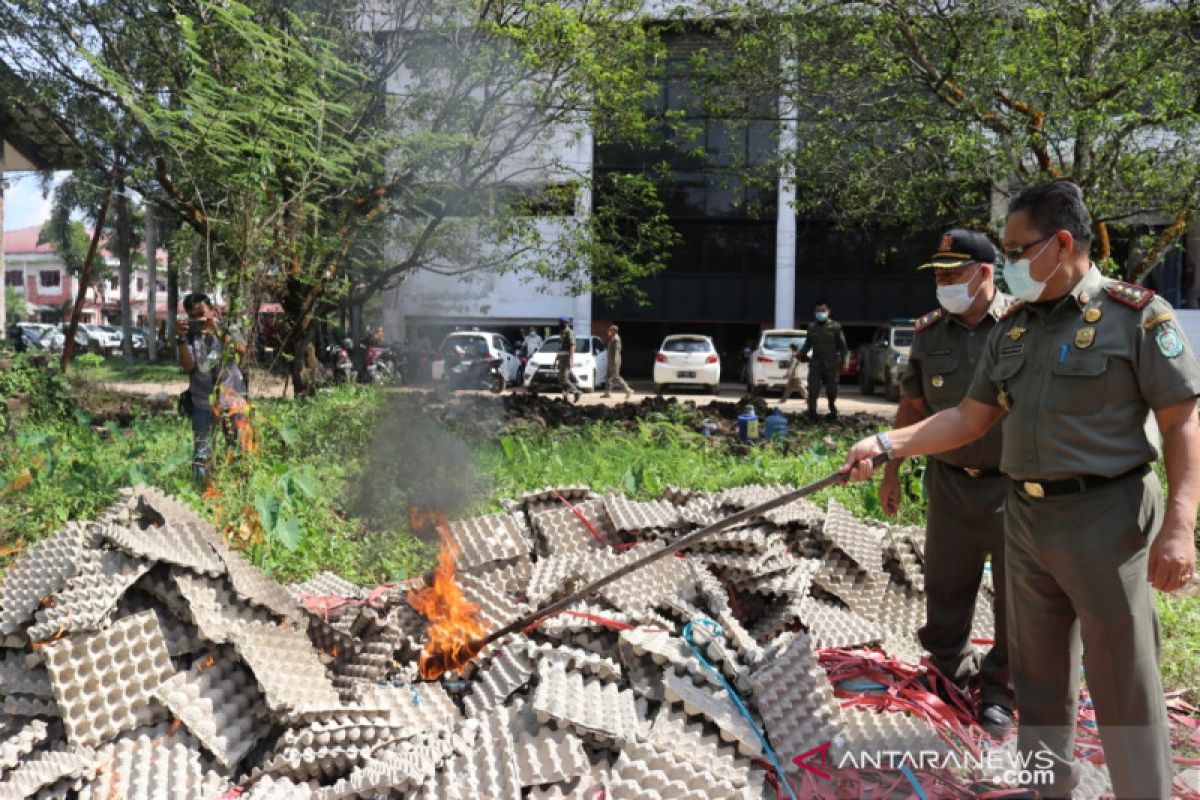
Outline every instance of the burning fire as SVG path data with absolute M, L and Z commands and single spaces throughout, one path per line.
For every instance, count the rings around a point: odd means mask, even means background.
M 428 640 L 420 657 L 419 668 L 421 677 L 427 680 L 436 679 L 445 672 L 457 669 L 465 664 L 479 652 L 484 631 L 478 606 L 467 599 L 455 581 L 455 559 L 460 551 L 450 532 L 444 515 L 437 511 L 427 512 L 414 508 L 409 513 L 413 531 L 433 524 L 438 534 L 441 546 L 432 586 L 410 592 L 407 598 L 410 605 L 429 620 Z
M 250 404 L 234 390 L 223 384 L 220 388 L 220 402 L 214 405 L 214 410 L 222 419 L 222 424 L 233 439 L 235 434 L 238 450 L 244 454 L 258 454 L 258 447 L 255 441 L 253 427 L 250 421 Z

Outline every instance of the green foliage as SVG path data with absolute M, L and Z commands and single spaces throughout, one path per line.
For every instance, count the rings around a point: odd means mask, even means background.
M 8 322 L 23 321 L 27 319 L 29 314 L 29 305 L 24 293 L 20 291 L 15 287 L 5 285 L 4 289 L 6 308 L 6 318 Z
M 1200 645 L 1196 642 L 1200 631 L 1200 596 L 1181 597 L 1169 596 L 1158 593 L 1156 599 L 1159 618 L 1161 651 L 1159 660 L 1165 691 L 1186 690 L 1186 700 L 1193 703 L 1200 701 L 1200 693 L 1196 685 L 1196 676 L 1200 674 Z
M 0 402 L 8 398 L 20 398 L 30 419 L 41 421 L 59 419 L 69 416 L 74 410 L 74 405 L 70 392 L 70 384 L 46 357 L 25 353 L 6 356 L 10 363 L 6 369 L 0 370 Z

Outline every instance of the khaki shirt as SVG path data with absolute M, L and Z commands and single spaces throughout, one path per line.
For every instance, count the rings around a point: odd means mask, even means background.
M 1013 302 L 1012 297 L 996 291 L 986 313 L 974 327 L 968 327 L 959 316 L 942 311 L 932 313 L 937 319 L 925 327 L 920 326 L 914 338 L 909 361 L 901 378 L 901 390 L 905 397 L 924 401 L 932 414 L 957 405 L 968 392 L 978 363 L 982 360 L 990 334 L 1002 314 Z M 951 466 L 973 469 L 994 469 L 1000 466 L 1002 434 L 1000 425 L 996 425 L 980 438 L 957 449 L 938 454 L 934 457 Z
M 1146 414 L 1200 395 L 1200 367 L 1167 302 L 1155 296 L 1139 308 L 1148 290 L 1104 278 L 1094 265 L 1068 296 L 1052 302 L 1017 304 L 995 327 L 968 394 L 974 400 L 1008 409 L 1003 419 L 1002 470 L 1016 480 L 1052 480 L 1084 475 L 1117 476 L 1157 458 L 1145 431 Z M 1116 291 L 1125 301 L 1111 297 L 1106 288 Z
M 623 344 L 619 334 L 613 334 L 608 343 L 607 350 L 608 356 L 607 367 L 609 375 L 614 375 L 618 374 L 622 363 Z
M 849 352 L 840 323 L 830 320 L 825 322 L 814 322 L 809 325 L 806 332 L 806 339 L 799 352 L 802 357 L 812 351 L 811 368 L 826 371 L 836 369 L 844 357 Z

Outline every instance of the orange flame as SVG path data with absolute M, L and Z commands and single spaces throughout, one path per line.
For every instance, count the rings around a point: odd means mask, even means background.
M 484 630 L 478 606 L 466 598 L 461 589 L 455 582 L 455 559 L 460 551 L 450 532 L 444 516 L 439 512 L 425 512 L 414 508 L 410 510 L 410 519 L 414 530 L 431 525 L 435 526 L 441 543 L 441 547 L 432 585 L 423 589 L 411 591 L 407 597 L 408 604 L 429 620 L 428 640 L 420 657 L 419 668 L 421 677 L 427 680 L 435 679 L 445 672 L 456 669 L 467 663 L 479 651 Z

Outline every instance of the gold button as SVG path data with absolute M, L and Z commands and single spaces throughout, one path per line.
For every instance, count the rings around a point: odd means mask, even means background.
M 931 379 L 931 385 L 935 388 L 941 388 L 944 384 L 944 379 L 942 375 L 934 375 Z
M 1045 495 L 1044 490 L 1041 484 L 1037 482 L 1027 482 L 1029 481 L 1023 483 L 1023 488 L 1026 494 L 1035 498 L 1044 498 Z
M 1086 327 L 1078 330 L 1075 334 L 1074 341 L 1075 346 L 1080 349 L 1087 349 L 1093 344 L 1096 332 L 1095 328 Z
M 1090 308 L 1085 311 L 1083 318 L 1086 323 L 1095 323 L 1101 318 L 1102 314 L 1101 310 L 1097 308 Z

